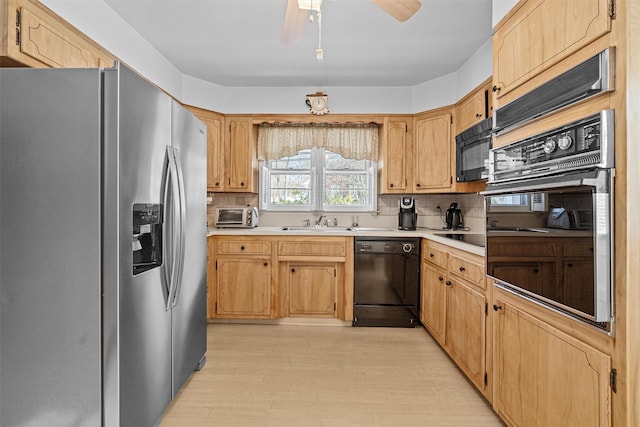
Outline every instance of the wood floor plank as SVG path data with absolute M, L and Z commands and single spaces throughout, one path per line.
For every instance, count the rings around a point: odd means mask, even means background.
M 221 426 L 229 427 L 260 426 L 296 427 L 419 426 L 474 426 L 491 427 L 504 425 L 477 391 L 462 375 L 449 358 L 423 328 L 366 328 L 277 325 L 209 324 L 207 362 L 202 371 L 195 372 L 166 410 L 160 427 Z

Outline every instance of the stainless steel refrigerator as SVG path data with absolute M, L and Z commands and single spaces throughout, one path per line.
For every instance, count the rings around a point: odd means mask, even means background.
M 0 426 L 149 426 L 158 422 L 166 406 L 192 372 L 203 366 L 206 346 L 206 126 L 160 90 L 117 62 L 112 69 L 0 69 Z

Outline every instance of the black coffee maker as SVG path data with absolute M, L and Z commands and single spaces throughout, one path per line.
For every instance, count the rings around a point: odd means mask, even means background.
M 417 215 L 415 206 L 415 202 L 414 198 L 410 197 L 402 197 L 400 202 L 399 213 L 398 212 L 399 227 L 398 225 L 399 230 L 416 230 L 417 220 Z
M 461 210 L 457 208 L 457 203 L 453 202 L 449 207 L 446 212 L 446 221 L 447 229 L 451 229 L 455 230 L 459 229 L 463 227 L 463 220 Z

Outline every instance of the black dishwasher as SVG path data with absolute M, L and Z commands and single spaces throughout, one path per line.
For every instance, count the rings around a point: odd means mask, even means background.
M 420 238 L 383 237 L 356 237 L 355 241 L 354 268 L 354 313 L 353 326 L 412 327 L 419 325 L 420 282 Z

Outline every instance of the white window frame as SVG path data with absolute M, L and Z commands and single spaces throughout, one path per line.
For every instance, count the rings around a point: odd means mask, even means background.
M 328 150 L 321 148 L 312 148 L 310 169 L 292 170 L 291 173 L 307 171 L 310 175 L 310 205 L 281 205 L 271 204 L 269 194 L 270 175 L 276 173 L 286 173 L 285 169 L 271 169 L 271 161 L 260 161 L 260 198 L 259 206 L 261 210 L 277 212 L 287 211 L 310 212 L 375 212 L 377 208 L 377 162 L 369 161 L 368 167 L 364 170 L 351 171 L 347 169 L 330 170 L 325 168 L 325 155 Z M 337 174 L 347 174 L 351 173 L 366 174 L 368 181 L 369 200 L 368 204 L 355 206 L 325 205 L 326 176 L 329 172 Z

